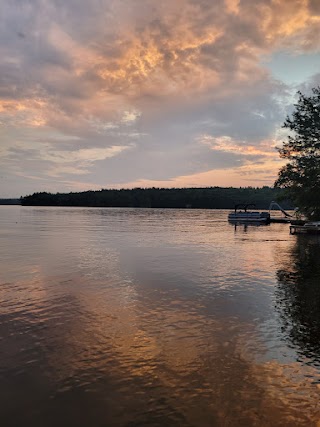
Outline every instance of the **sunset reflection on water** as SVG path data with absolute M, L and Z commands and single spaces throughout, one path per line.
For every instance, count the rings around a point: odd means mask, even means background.
M 234 227 L 226 222 L 225 211 L 186 210 L 41 208 L 4 207 L 0 210 L 1 232 L 1 250 L 0 369 L 1 425 L 136 426 L 146 425 L 197 426 L 318 426 L 320 418 L 319 398 L 320 322 L 318 307 L 320 269 L 317 259 L 319 240 L 290 236 L 287 224 L 273 224 L 267 227 Z

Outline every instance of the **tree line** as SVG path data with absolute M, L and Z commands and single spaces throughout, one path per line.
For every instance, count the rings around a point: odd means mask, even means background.
M 0 199 L 0 205 L 19 205 L 20 203 L 20 199 Z
M 265 186 L 261 188 L 248 187 L 240 188 L 224 188 L 218 187 L 196 188 L 145 188 L 123 189 L 118 190 L 112 189 L 103 189 L 99 191 L 72 192 L 70 193 L 58 193 L 54 194 L 46 192 L 35 193 L 21 198 L 21 205 L 38 206 L 77 206 L 100 207 L 119 207 L 164 208 L 183 208 L 228 209 L 233 209 L 236 204 L 243 203 L 250 203 L 255 204 L 257 209 L 268 209 L 271 201 L 276 200 L 283 199 L 283 190 Z M 293 207 L 289 201 L 280 202 L 286 210 Z

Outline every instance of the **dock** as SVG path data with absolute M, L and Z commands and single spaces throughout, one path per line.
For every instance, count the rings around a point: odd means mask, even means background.
M 306 225 L 291 225 L 290 228 L 290 233 L 291 235 L 300 234 L 307 234 L 320 235 L 320 227 L 315 225 L 314 226 L 312 225 L 304 226 Z
M 270 219 L 270 223 L 289 223 L 287 224 L 291 223 L 291 219 L 287 218 L 280 217 L 282 218 L 271 217 Z

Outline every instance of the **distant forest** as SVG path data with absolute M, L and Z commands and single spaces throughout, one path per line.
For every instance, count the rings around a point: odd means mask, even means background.
M 0 205 L 20 205 L 20 199 L 0 199 Z
M 105 207 L 130 207 L 153 208 L 183 208 L 228 209 L 232 209 L 237 203 L 250 203 L 255 204 L 257 209 L 267 209 L 272 201 L 282 200 L 281 203 L 284 209 L 294 208 L 288 200 L 284 200 L 284 191 L 280 189 L 275 189 L 270 187 L 256 188 L 251 187 L 241 188 L 232 188 L 210 187 L 208 188 L 142 188 L 111 190 L 103 189 L 99 191 L 93 191 L 50 194 L 46 192 L 36 193 L 21 198 L 21 204 L 28 206 L 60 206 Z

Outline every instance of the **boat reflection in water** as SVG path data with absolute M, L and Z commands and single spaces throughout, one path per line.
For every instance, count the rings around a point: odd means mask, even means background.
M 234 227 L 234 231 L 237 232 L 242 232 L 247 233 L 250 229 L 251 228 L 257 228 L 268 225 L 268 226 L 271 224 L 267 223 L 255 222 L 243 221 L 245 222 L 237 221 L 229 221 L 230 224 Z

